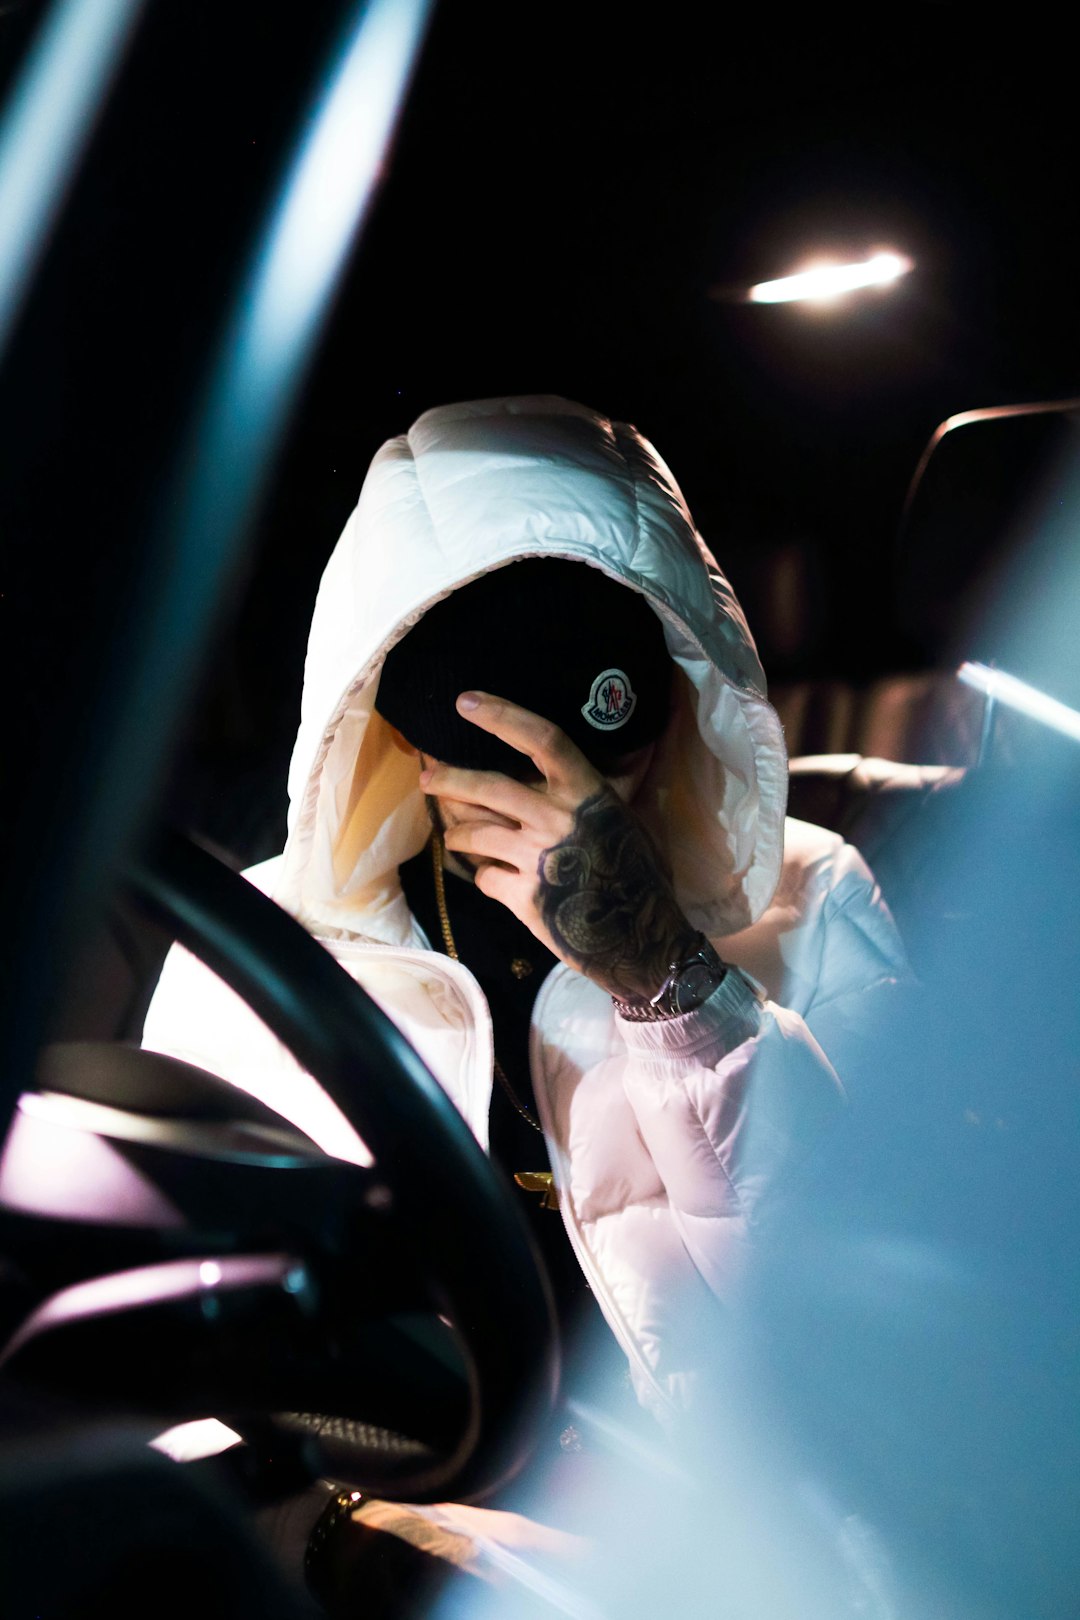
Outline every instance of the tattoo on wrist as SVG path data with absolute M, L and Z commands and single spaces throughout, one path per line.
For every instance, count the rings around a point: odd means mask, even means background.
M 538 867 L 538 910 L 560 953 L 622 1000 L 633 1003 L 654 994 L 667 976 L 672 957 L 688 947 L 697 936 L 681 913 L 663 871 L 662 861 L 646 829 L 607 787 L 579 805 L 570 835 L 541 855 Z

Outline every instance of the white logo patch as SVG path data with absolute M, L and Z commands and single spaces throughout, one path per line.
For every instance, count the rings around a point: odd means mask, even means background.
M 624 672 L 614 668 L 603 671 L 593 681 L 588 702 L 582 708 L 581 712 L 587 721 L 597 729 L 606 730 L 618 729 L 628 721 L 636 705 L 637 699 Z

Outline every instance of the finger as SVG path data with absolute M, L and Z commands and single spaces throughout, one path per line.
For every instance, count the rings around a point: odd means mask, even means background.
M 532 883 L 517 873 L 495 863 L 485 863 L 477 866 L 474 879 L 476 888 L 487 897 L 500 903 L 523 923 L 544 946 L 555 955 L 559 954 L 557 946 L 543 926 L 531 902 Z
M 537 855 L 531 843 L 524 841 L 520 829 L 510 829 L 498 824 L 487 822 L 458 823 L 444 835 L 445 848 L 456 854 L 464 854 L 474 859 L 495 860 L 516 871 L 522 871 L 522 862 L 530 868 L 536 865 Z
M 494 864 L 484 864 L 477 867 L 474 880 L 476 888 L 487 897 L 496 900 L 518 915 L 513 899 L 517 895 L 521 881 L 519 873 Z
M 503 741 L 530 759 L 551 785 L 588 786 L 599 776 L 575 744 L 553 722 L 508 701 L 485 693 L 472 691 L 460 694 L 456 706 L 462 717 Z
M 447 765 L 435 765 L 421 772 L 420 783 L 424 792 L 433 797 L 486 808 L 499 814 L 514 824 L 530 825 L 543 810 L 543 796 L 534 790 L 496 772 L 471 770 Z

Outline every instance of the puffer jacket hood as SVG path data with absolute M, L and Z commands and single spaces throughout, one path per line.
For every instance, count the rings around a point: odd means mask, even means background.
M 682 674 L 676 710 L 636 804 L 671 860 L 677 896 L 692 923 L 716 938 L 743 928 L 760 916 L 772 896 L 781 868 L 787 776 L 783 738 L 749 629 L 729 585 L 706 548 L 669 469 L 637 430 L 555 396 L 526 396 L 464 403 L 430 410 L 378 452 L 319 588 L 308 646 L 301 721 L 290 772 L 290 831 L 276 897 L 320 933 L 408 943 L 416 934 L 397 880 L 398 866 L 421 849 L 431 830 L 418 780 L 419 762 L 394 748 L 388 727 L 374 709 L 379 673 L 387 652 L 435 602 L 488 571 L 528 557 L 558 557 L 595 567 L 645 596 L 663 623 L 668 650 Z

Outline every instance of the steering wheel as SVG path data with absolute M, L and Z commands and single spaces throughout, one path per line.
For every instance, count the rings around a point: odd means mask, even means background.
M 453 1105 L 397 1027 L 301 925 L 237 874 L 179 834 L 165 834 L 129 870 L 129 886 L 186 946 L 240 995 L 353 1123 L 375 1158 L 370 1170 L 329 1158 L 267 1109 L 226 1083 L 154 1054 L 127 1051 L 115 1090 L 78 1079 L 75 1051 L 57 1088 L 99 1104 L 122 1102 L 141 1126 L 123 1147 L 175 1199 L 196 1209 L 195 1232 L 166 1251 L 165 1271 L 201 1252 L 235 1257 L 216 1261 L 219 1356 L 193 1351 L 190 1330 L 162 1333 L 160 1251 L 154 1308 L 128 1312 L 126 1351 L 123 1312 L 107 1325 L 109 1356 L 101 1355 L 100 1324 L 70 1322 L 73 1312 L 55 1303 L 36 1315 L 21 1350 L 57 1367 L 88 1363 L 77 1335 L 90 1335 L 93 1364 L 112 1363 L 112 1394 L 122 1403 L 125 1378 L 138 1390 L 149 1334 L 156 1334 L 153 1389 L 188 1386 L 186 1398 L 251 1436 L 304 1446 L 313 1470 L 387 1496 L 420 1501 L 485 1495 L 520 1468 L 558 1387 L 558 1346 L 550 1287 L 522 1215 Z M 138 1257 L 115 1228 L 102 1239 L 113 1271 Z M 239 1120 L 250 1135 L 246 1154 L 219 1137 Z M 192 1145 L 195 1127 L 220 1134 L 209 1154 Z M 260 1253 L 258 1275 L 236 1257 Z

